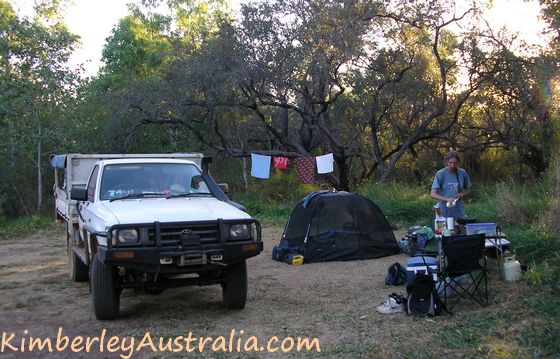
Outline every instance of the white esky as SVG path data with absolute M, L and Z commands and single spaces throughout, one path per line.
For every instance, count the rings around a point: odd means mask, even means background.
M 70 31 L 81 37 L 81 46 L 77 48 L 70 60 L 70 66 L 75 67 L 82 63 L 85 70 L 85 76 L 92 76 L 96 74 L 101 64 L 101 53 L 106 38 L 110 35 L 113 28 L 123 16 L 127 15 L 128 9 L 127 4 L 131 0 L 75 0 L 66 13 L 65 20 L 69 27 Z M 532 0 L 528 2 L 521 0 L 494 0 L 493 7 L 485 12 L 485 17 L 495 31 L 503 27 L 510 31 L 519 33 L 519 39 L 531 44 L 540 45 L 546 43 L 541 34 L 546 25 L 539 18 L 540 6 L 538 0 Z M 12 0 L 15 11 L 26 13 L 32 4 L 32 0 Z M 230 0 L 233 9 L 239 9 L 239 2 L 247 2 L 251 0 Z

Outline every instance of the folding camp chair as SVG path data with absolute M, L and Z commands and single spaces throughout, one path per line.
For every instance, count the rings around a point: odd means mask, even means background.
M 488 306 L 487 270 L 486 267 L 486 258 L 483 252 L 485 244 L 485 234 L 477 234 L 475 235 L 466 235 L 444 236 L 442 239 L 443 259 L 439 274 L 441 282 L 439 291 L 449 312 L 461 299 L 473 298 L 481 306 Z M 447 301 L 450 294 L 456 294 L 456 298 L 448 305 Z M 441 285 L 444 289 L 442 294 Z

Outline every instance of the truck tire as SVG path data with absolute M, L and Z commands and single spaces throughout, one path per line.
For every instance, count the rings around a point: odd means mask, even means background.
M 222 283 L 223 306 L 229 309 L 242 309 L 245 307 L 247 296 L 247 272 L 246 261 L 242 261 L 227 268 L 223 285 Z
M 92 262 L 91 285 L 94 312 L 97 319 L 102 320 L 109 320 L 114 319 L 119 315 L 120 297 L 120 292 L 117 287 L 117 275 L 116 270 L 113 266 L 101 262 L 96 254 L 93 258 Z
M 71 243 L 70 245 L 69 243 L 68 250 L 70 279 L 75 282 L 85 282 L 89 280 L 89 269 L 88 265 L 84 264 L 80 257 L 73 251 Z

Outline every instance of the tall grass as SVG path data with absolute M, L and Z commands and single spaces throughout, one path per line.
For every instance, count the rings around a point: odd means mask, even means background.
M 410 184 L 393 182 L 383 184 L 369 185 L 363 187 L 358 190 L 359 193 L 367 197 L 377 204 L 388 219 L 390 223 L 398 227 L 405 227 L 413 225 L 429 225 L 432 221 L 434 201 L 429 197 L 429 190 L 422 186 Z
M 56 223 L 52 216 L 40 215 L 34 215 L 36 216 L 25 217 L 14 219 L 9 219 L 4 217 L 0 217 L 0 239 L 8 239 L 32 233 L 40 230 L 56 228 Z
M 473 206 L 474 212 L 494 220 L 498 220 L 504 224 L 511 225 L 517 225 L 530 224 L 536 222 L 550 209 L 551 203 L 552 180 L 545 178 L 540 181 L 534 183 L 530 186 L 519 184 L 512 181 L 508 182 L 501 182 L 494 184 L 483 186 L 476 196 L 476 200 L 477 204 Z
M 486 185 L 480 190 L 476 203 L 468 208 L 482 219 L 500 223 L 507 234 L 518 260 L 527 265 L 528 269 L 525 275 L 526 280 L 534 287 L 560 294 L 560 234 L 552 232 L 550 213 L 554 203 L 553 189 L 555 181 L 546 177 L 529 185 L 523 185 L 512 182 L 502 182 L 492 185 Z

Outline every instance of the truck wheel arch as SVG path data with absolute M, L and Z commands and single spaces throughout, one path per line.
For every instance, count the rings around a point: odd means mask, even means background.
M 89 234 L 88 239 L 88 244 L 86 247 L 85 245 L 86 255 L 91 262 L 97 251 L 97 238 L 95 235 Z

